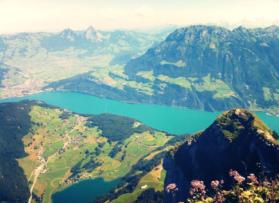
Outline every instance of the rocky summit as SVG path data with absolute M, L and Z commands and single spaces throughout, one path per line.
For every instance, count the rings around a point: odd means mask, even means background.
M 258 118 L 247 110 L 239 109 L 234 109 L 224 113 L 218 117 L 214 123 L 204 131 L 195 135 L 188 141 L 183 144 L 174 152 L 173 156 L 166 158 L 165 163 L 165 167 L 167 171 L 166 184 L 175 183 L 180 190 L 177 191 L 177 198 L 181 201 L 187 197 L 187 192 L 189 190 L 191 180 L 202 180 L 209 186 L 211 181 L 216 179 L 225 180 L 226 187 L 229 187 L 231 183 L 228 172 L 232 169 L 238 171 L 245 176 L 251 173 L 262 176 L 272 177 L 279 173 L 279 145 L 277 133 L 273 132 Z

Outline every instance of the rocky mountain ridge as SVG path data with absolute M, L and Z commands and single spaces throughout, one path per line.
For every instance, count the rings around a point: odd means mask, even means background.
M 128 62 L 125 68 L 125 72 L 129 77 L 139 81 L 147 83 L 153 80 L 157 81 L 161 78 L 168 84 L 174 84 L 174 80 L 180 80 L 180 84 L 175 84 L 181 94 L 172 96 L 175 103 L 182 103 L 186 106 L 197 108 L 224 110 L 224 106 L 227 108 L 239 107 L 250 108 L 276 108 L 279 104 L 279 62 L 277 56 L 279 52 L 279 28 L 275 26 L 264 28 L 249 29 L 241 27 L 231 30 L 222 27 L 197 25 L 178 29 L 169 35 L 166 39 L 157 46 L 149 49 L 146 53 L 139 57 Z
M 165 163 L 165 167 L 167 171 L 166 181 L 166 185 L 174 182 L 179 189 L 177 192 L 177 201 L 186 199 L 189 194 L 184 191 L 189 191 L 191 180 L 203 180 L 208 187 L 212 180 L 225 180 L 226 187 L 230 187 L 231 181 L 228 173 L 231 169 L 237 171 L 246 176 L 251 173 L 255 174 L 259 177 L 275 177 L 279 172 L 279 147 L 278 134 L 269 130 L 260 119 L 246 110 L 240 109 L 235 109 L 224 113 L 216 119 L 216 121 L 204 131 L 195 135 L 188 141 L 177 148 L 173 155 L 166 158 Z M 172 198 L 171 195 L 166 198 Z

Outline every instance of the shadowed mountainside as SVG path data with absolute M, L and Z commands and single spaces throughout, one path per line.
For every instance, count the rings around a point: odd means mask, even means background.
M 23 136 L 27 134 L 30 130 L 31 124 L 30 118 L 28 114 L 30 110 L 30 105 L 23 103 L 18 104 L 0 104 L 0 170 L 0 201 L 15 202 L 27 202 L 29 196 L 28 181 L 22 169 L 16 160 L 26 156 L 24 145 L 22 141 Z
M 169 155 L 165 160 L 165 167 L 167 171 L 166 184 L 175 182 L 179 189 L 177 192 L 177 200 L 185 200 L 190 186 L 190 181 L 195 180 L 203 180 L 207 186 L 213 180 L 219 180 L 224 179 L 227 187 L 232 183 L 227 172 L 231 169 L 236 170 L 246 176 L 252 173 L 261 176 L 273 177 L 279 173 L 279 147 L 278 134 L 268 129 L 262 121 L 254 115 L 245 110 L 239 109 L 235 109 L 224 113 L 216 119 L 212 125 L 203 132 L 195 135 L 188 141 L 182 145 L 175 151 L 173 155 Z M 167 198 L 172 198 L 169 193 Z

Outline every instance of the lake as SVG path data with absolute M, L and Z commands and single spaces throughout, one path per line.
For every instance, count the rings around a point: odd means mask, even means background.
M 96 198 L 106 194 L 107 193 L 113 188 L 116 187 L 119 182 L 119 180 L 111 181 L 107 182 L 105 181 L 101 178 L 95 178 L 97 179 L 89 180 L 84 180 L 77 183 L 61 191 L 57 192 L 53 194 L 52 199 L 53 203 L 89 203 Z
M 194 133 L 202 130 L 209 126 L 221 112 L 210 112 L 179 107 L 173 107 L 160 105 L 146 104 L 130 104 L 123 102 L 101 98 L 89 95 L 79 93 L 67 92 L 44 92 L 28 96 L 1 100 L 1 102 L 6 102 L 10 101 L 12 102 L 27 99 L 40 100 L 46 103 L 78 113 L 87 114 L 91 114 L 110 113 L 130 117 L 138 120 L 149 126 L 159 130 L 166 131 L 173 134 L 179 134 Z M 279 132 L 279 117 L 270 115 L 263 112 L 257 112 L 256 114 L 272 129 Z

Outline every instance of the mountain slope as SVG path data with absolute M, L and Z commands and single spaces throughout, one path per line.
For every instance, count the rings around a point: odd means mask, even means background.
M 177 29 L 158 45 L 151 48 L 140 57 L 129 60 L 127 64 L 112 68 L 106 72 L 94 71 L 51 83 L 46 88 L 58 90 L 76 91 L 103 97 L 137 103 L 142 102 L 181 106 L 216 111 L 221 111 L 233 108 L 240 107 L 256 110 L 268 110 L 273 113 L 278 113 L 279 99 L 279 63 L 278 59 L 279 31 L 278 27 L 248 29 L 241 27 L 233 30 L 212 26 L 191 26 L 185 28 Z
M 21 202 L 27 202 L 28 198 L 41 202 L 49 202 L 53 199 L 53 194 L 82 180 L 89 179 L 100 178 L 107 182 L 111 182 L 111 189 L 127 179 L 132 175 L 135 180 L 143 176 L 147 173 L 146 168 L 158 163 L 159 159 L 144 159 L 147 157 L 162 157 L 168 147 L 173 141 L 173 137 L 164 133 L 150 128 L 135 120 L 123 117 L 106 114 L 91 116 L 75 114 L 67 111 L 37 102 L 24 101 L 17 103 L 6 103 L 0 104 L 0 112 L 1 116 L 0 129 L 0 158 L 1 162 L 0 169 L 0 201 Z M 101 191 L 94 196 L 105 194 Z M 93 199 L 87 199 L 84 201 L 93 201 Z M 33 193 L 29 197 L 29 191 Z
M 159 80 L 168 84 L 176 85 L 182 94 L 172 96 L 173 100 L 179 103 L 183 103 L 190 107 L 194 107 L 219 110 L 236 106 L 265 108 L 278 107 L 279 103 L 279 62 L 278 57 L 279 51 L 278 47 L 279 43 L 279 27 L 270 27 L 263 29 L 248 29 L 241 27 L 237 28 L 232 31 L 221 27 L 207 26 L 191 26 L 184 28 L 178 29 L 167 37 L 166 40 L 155 47 L 150 49 L 142 56 L 132 60 L 126 65 L 125 72 L 129 77 L 135 80 L 148 82 Z M 198 100 L 191 105 L 187 100 Z
M 190 181 L 195 180 L 203 180 L 208 187 L 212 180 L 219 180 L 224 179 L 227 188 L 231 182 L 228 173 L 230 169 L 236 170 L 246 176 L 253 173 L 259 176 L 264 175 L 268 177 L 273 177 L 279 173 L 279 146 L 278 135 L 267 128 L 264 123 L 248 111 L 240 109 L 235 109 L 224 113 L 208 128 L 203 132 L 193 136 L 191 140 L 180 146 L 174 153 L 173 158 L 167 157 L 165 161 L 165 169 L 167 170 L 166 185 L 170 183 L 176 183 L 179 189 L 177 192 L 177 200 L 184 201 L 188 194 L 184 191 L 189 191 Z M 169 193 L 167 198 L 172 198 Z

